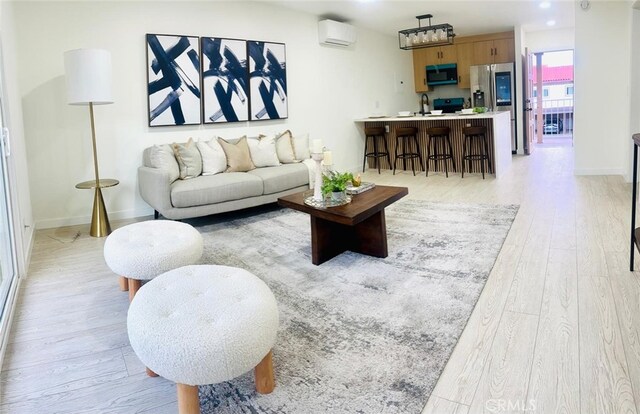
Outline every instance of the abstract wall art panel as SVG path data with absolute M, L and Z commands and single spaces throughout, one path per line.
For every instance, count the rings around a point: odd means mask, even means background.
M 244 121 L 248 121 L 249 111 L 247 49 L 245 40 L 205 37 L 201 38 L 202 62 L 203 108 L 204 123 L 216 123 Z
M 285 44 L 256 41 L 248 41 L 247 46 L 249 58 L 250 98 L 250 120 L 261 120 L 280 119 L 288 117 L 288 105 L 286 75 L 286 57 Z
M 174 35 L 146 34 L 147 50 L 147 67 L 149 126 L 159 126 L 192 125 L 201 123 L 200 86 L 200 66 L 199 41 L 198 37 Z

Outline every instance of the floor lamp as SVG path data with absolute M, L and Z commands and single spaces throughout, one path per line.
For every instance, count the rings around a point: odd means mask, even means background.
M 76 49 L 64 53 L 65 73 L 68 105 L 89 105 L 92 139 L 95 180 L 83 182 L 75 186 L 80 189 L 95 189 L 90 234 L 94 237 L 103 237 L 108 235 L 111 231 L 106 209 L 102 195 L 101 188 L 116 186 L 119 181 L 112 179 L 100 179 L 99 175 L 94 118 L 94 105 L 108 104 L 113 103 L 111 89 L 111 56 L 108 51 L 99 49 Z

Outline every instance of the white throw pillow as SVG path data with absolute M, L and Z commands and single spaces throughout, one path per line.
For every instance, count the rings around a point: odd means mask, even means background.
M 252 161 L 256 168 L 263 167 L 278 166 L 280 164 L 276 148 L 275 136 L 265 136 L 263 135 L 257 138 L 250 138 L 246 140 L 248 144 Z
M 288 130 L 275 137 L 276 143 L 276 148 L 278 157 L 280 162 L 285 164 L 299 162 L 296 159 L 293 147 L 291 134 L 289 130 Z
M 173 182 L 179 178 L 180 174 L 179 167 L 172 148 L 168 143 L 163 145 L 154 145 L 151 150 L 149 156 L 151 167 L 161 169 L 169 172 L 170 182 Z
M 310 156 L 309 139 L 309 134 L 303 134 L 301 135 L 297 135 L 293 137 L 292 142 L 296 160 L 302 160 L 309 159 L 311 155 Z
M 198 140 L 197 147 L 202 157 L 202 175 L 212 175 L 224 172 L 227 167 L 227 161 L 225 153 L 217 139 L 216 138 L 205 141 Z

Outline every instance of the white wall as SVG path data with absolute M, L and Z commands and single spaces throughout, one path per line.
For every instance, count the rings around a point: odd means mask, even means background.
M 2 49 L 2 105 L 5 127 L 9 128 L 11 153 L 7 164 L 11 189 L 13 219 L 18 259 L 18 270 L 21 275 L 25 274 L 32 245 L 34 225 L 33 225 L 26 152 L 23 128 L 23 121 L 21 99 L 18 87 L 17 76 L 18 71 L 16 62 L 17 48 L 15 34 L 16 28 L 14 20 L 14 12 L 12 3 L 0 2 L 0 37 Z
M 295 133 L 309 132 L 312 138 L 321 138 L 334 152 L 334 163 L 340 169 L 355 169 L 362 161 L 363 141 L 353 119 L 376 112 L 391 113 L 414 106 L 411 55 L 398 49 L 396 38 L 360 29 L 357 44 L 349 48 L 321 46 L 317 40 L 317 17 L 257 2 L 114 2 L 19 2 L 15 4 L 18 38 L 19 84 L 22 95 L 34 215 L 39 228 L 89 222 L 92 199 L 91 191 L 75 190 L 75 183 L 93 178 L 88 108 L 66 105 L 62 52 L 79 47 L 96 47 L 111 50 L 113 62 L 115 104 L 96 107 L 97 137 L 101 176 L 119 179 L 121 185 L 103 191 L 111 219 L 151 214 L 152 210 L 138 196 L 136 176 L 143 148 L 156 144 L 217 135 L 229 137 L 290 129 Z M 225 37 L 286 42 L 289 119 L 216 126 L 149 128 L 147 122 L 145 51 L 144 33 L 162 33 Z
M 566 50 L 573 50 L 575 47 L 575 32 L 574 28 L 564 28 L 560 29 L 527 32 L 524 44 L 528 47 L 530 53 Z M 576 13 L 580 12 L 585 13 L 578 7 L 576 7 Z
M 585 11 L 576 6 L 575 23 L 575 115 L 574 134 L 575 156 L 575 173 L 588 175 L 613 174 L 627 174 L 630 143 L 630 115 L 627 109 L 630 102 L 631 52 L 631 5 L 627 2 L 598 2 L 592 1 L 589 10 Z M 602 78 L 604 73 L 610 73 L 615 69 L 615 76 L 608 76 L 604 82 Z
M 630 110 L 629 137 L 633 134 L 640 133 L 640 76 L 636 76 L 640 72 L 640 10 L 634 8 L 632 11 L 632 27 L 631 50 L 631 73 L 635 76 L 631 76 L 631 83 L 630 88 L 631 92 L 629 110 Z M 627 161 L 628 169 L 626 172 L 626 177 L 627 181 L 631 181 L 632 177 L 633 153 L 633 145 L 630 140 L 627 144 L 628 153 Z

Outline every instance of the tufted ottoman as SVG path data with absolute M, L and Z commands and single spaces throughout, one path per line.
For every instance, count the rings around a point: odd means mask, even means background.
M 164 273 L 143 286 L 130 304 L 127 320 L 128 334 L 132 348 L 143 363 L 157 374 L 177 383 L 179 413 L 184 414 L 199 413 L 198 385 L 215 384 L 233 379 L 255 368 L 255 378 L 256 390 L 260 393 L 270 393 L 275 386 L 271 350 L 275 342 L 279 321 L 277 303 L 271 291 L 264 282 L 246 270 L 227 266 L 207 265 L 195 265 L 180 268 Z
M 176 221 L 162 220 L 151 220 L 128 225 L 114 231 L 107 237 L 104 247 L 104 257 L 107 264 L 112 271 L 120 276 L 120 290 L 129 290 L 129 298 L 132 299 L 141 285 L 141 280 L 149 280 L 165 272 L 182 266 L 194 264 L 201 258 L 203 250 L 203 242 L 202 237 L 198 231 L 190 225 Z

